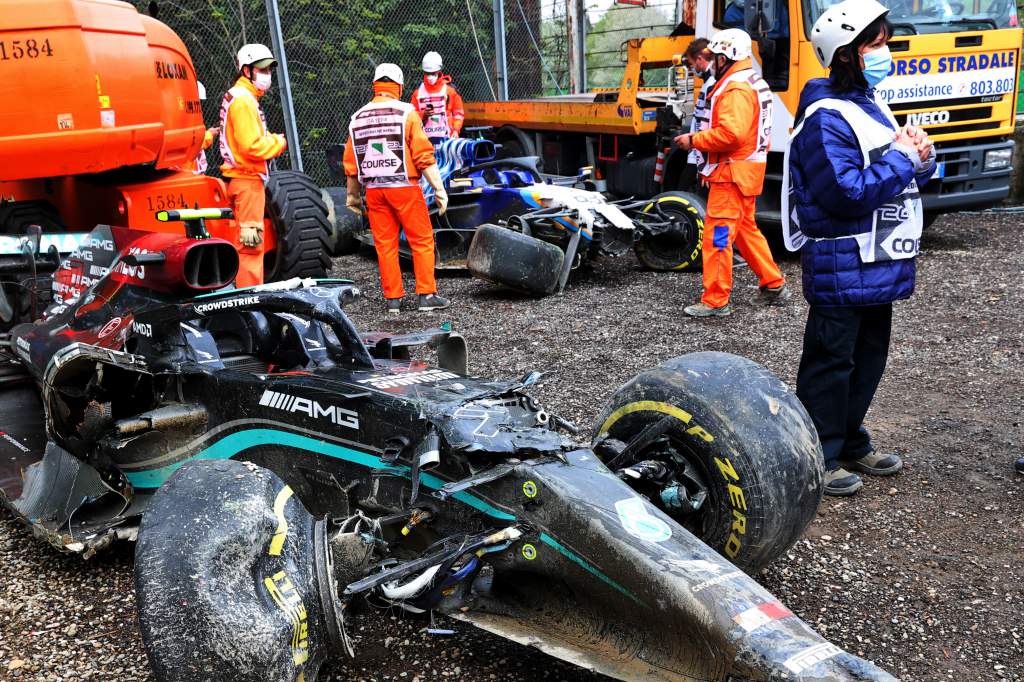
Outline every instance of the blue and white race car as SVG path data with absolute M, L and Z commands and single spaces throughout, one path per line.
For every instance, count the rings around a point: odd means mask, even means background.
M 699 269 L 705 207 L 703 200 L 686 192 L 667 192 L 647 200 L 610 201 L 595 190 L 589 169 L 584 169 L 576 176 L 547 176 L 538 169 L 538 157 L 496 158 L 496 146 L 487 140 L 455 139 L 438 144 L 435 154 L 450 197 L 447 213 L 438 216 L 430 187 L 423 183 L 435 232 L 438 269 L 468 269 L 477 277 L 534 295 L 546 295 L 563 290 L 572 269 L 600 255 L 618 257 L 632 249 L 645 267 L 658 271 Z M 336 219 L 344 243 L 338 252 L 354 251 L 358 243 L 373 244 L 368 222 L 349 213 Z M 334 205 L 339 213 L 344 212 L 343 190 L 332 189 Z M 402 255 L 412 256 L 403 240 Z

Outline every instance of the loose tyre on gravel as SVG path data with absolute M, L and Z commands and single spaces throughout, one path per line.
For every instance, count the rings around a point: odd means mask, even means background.
M 324 521 L 315 521 L 281 479 L 266 469 L 232 460 L 188 462 L 157 491 L 142 521 L 135 553 L 135 584 L 141 633 L 153 670 L 162 682 L 191 682 L 213 678 L 225 682 L 291 682 L 297 679 L 313 682 L 324 659 L 339 642 L 341 633 Z
M 675 358 L 638 375 L 614 393 L 596 423 L 595 448 L 615 471 L 639 462 L 665 462 L 677 481 L 683 481 L 690 499 L 699 499 L 703 490 L 703 504 L 693 511 L 682 512 L 672 503 L 679 495 L 668 487 L 653 494 L 643 491 L 684 526 L 739 567 L 752 574 L 786 552 L 815 516 L 823 491 L 823 458 L 816 430 L 804 407 L 786 385 L 763 367 L 747 359 L 725 353 L 701 352 Z M 613 459 L 599 443 L 607 437 L 627 444 L 636 437 L 634 452 L 628 447 Z
M 679 191 L 671 191 L 656 196 L 643 209 L 644 214 L 659 211 L 676 219 L 678 228 L 664 234 L 643 236 L 633 247 L 638 259 L 647 268 L 657 271 L 677 271 L 691 269 L 699 269 L 701 264 L 701 247 L 706 211 L 705 202 L 696 195 Z
M 328 210 L 328 222 L 331 230 L 328 242 L 328 250 L 332 256 L 351 255 L 359 249 L 359 243 L 355 236 L 356 231 L 360 228 L 363 217 L 346 208 L 347 190 L 341 187 L 330 187 L 321 189 L 321 195 Z
M 266 216 L 275 230 L 277 239 L 277 249 L 265 254 L 264 281 L 278 281 L 298 277 L 325 277 L 330 266 L 330 256 L 328 245 L 331 229 L 328 219 L 328 210 L 322 198 L 320 189 L 310 177 L 297 171 L 278 171 L 270 174 L 266 187 Z
M 476 230 L 468 252 L 468 269 L 475 277 L 538 297 L 550 295 L 556 290 L 564 259 L 564 252 L 555 245 L 498 225 L 484 224 Z

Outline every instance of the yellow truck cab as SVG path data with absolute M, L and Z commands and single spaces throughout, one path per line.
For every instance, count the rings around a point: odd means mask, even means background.
M 793 128 L 801 91 L 809 80 L 828 75 L 816 60 L 809 36 L 812 25 L 834 0 L 686 0 L 683 21 L 672 36 L 629 40 L 619 89 L 516 101 L 466 103 L 466 125 L 490 127 L 505 156 L 540 155 L 547 173 L 574 173 L 582 166 L 594 166 L 603 189 L 616 196 L 650 197 L 667 190 L 693 190 L 693 172 L 686 172 L 687 154 L 671 145 L 672 136 L 688 128 L 698 81 L 680 78 L 672 63 L 696 36 L 709 37 L 722 28 L 743 27 L 755 38 L 755 62 L 775 94 L 773 133 L 766 188 L 758 207 L 759 220 L 770 223 L 779 221 L 782 160 L 788 138 Z M 896 30 L 890 45 L 894 59 L 891 75 L 877 88 L 901 124 L 909 122 L 926 129 L 936 143 L 940 167 L 936 178 L 922 191 L 929 222 L 938 213 L 994 205 L 1009 195 L 1022 36 L 1015 0 L 880 0 L 891 9 L 889 17 Z M 643 83 L 663 80 L 666 69 L 672 73 L 669 87 L 649 88 Z

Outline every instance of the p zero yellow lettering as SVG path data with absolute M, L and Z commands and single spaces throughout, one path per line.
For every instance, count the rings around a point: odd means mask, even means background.
M 735 481 L 740 480 L 731 462 L 728 458 L 724 460 L 715 457 L 715 461 L 723 476 L 727 480 L 730 478 Z
M 733 510 L 733 522 L 731 528 L 731 530 L 739 534 L 745 535 L 746 529 L 746 517 L 735 510 Z
M 730 533 L 726 541 L 724 552 L 729 559 L 735 559 L 742 547 L 742 536 L 746 534 L 747 516 L 743 513 L 747 508 L 744 492 L 740 484 L 740 478 L 729 458 L 722 459 L 717 457 L 713 458 L 727 485 L 727 492 L 732 510 L 733 520 L 730 527 Z
M 699 425 L 695 425 L 687 429 L 686 433 L 700 438 L 706 442 L 712 442 L 714 439 L 713 435 L 708 432 L 702 427 Z
M 728 484 L 728 491 L 731 504 L 736 509 L 746 509 L 746 504 L 743 491 L 742 489 L 734 484 Z

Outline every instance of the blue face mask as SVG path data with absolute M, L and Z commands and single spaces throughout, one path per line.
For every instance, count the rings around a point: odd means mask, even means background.
M 884 80 L 889 74 L 892 64 L 892 56 L 888 46 L 883 46 L 882 48 L 863 54 L 864 64 L 863 74 L 870 88 L 874 88 Z

